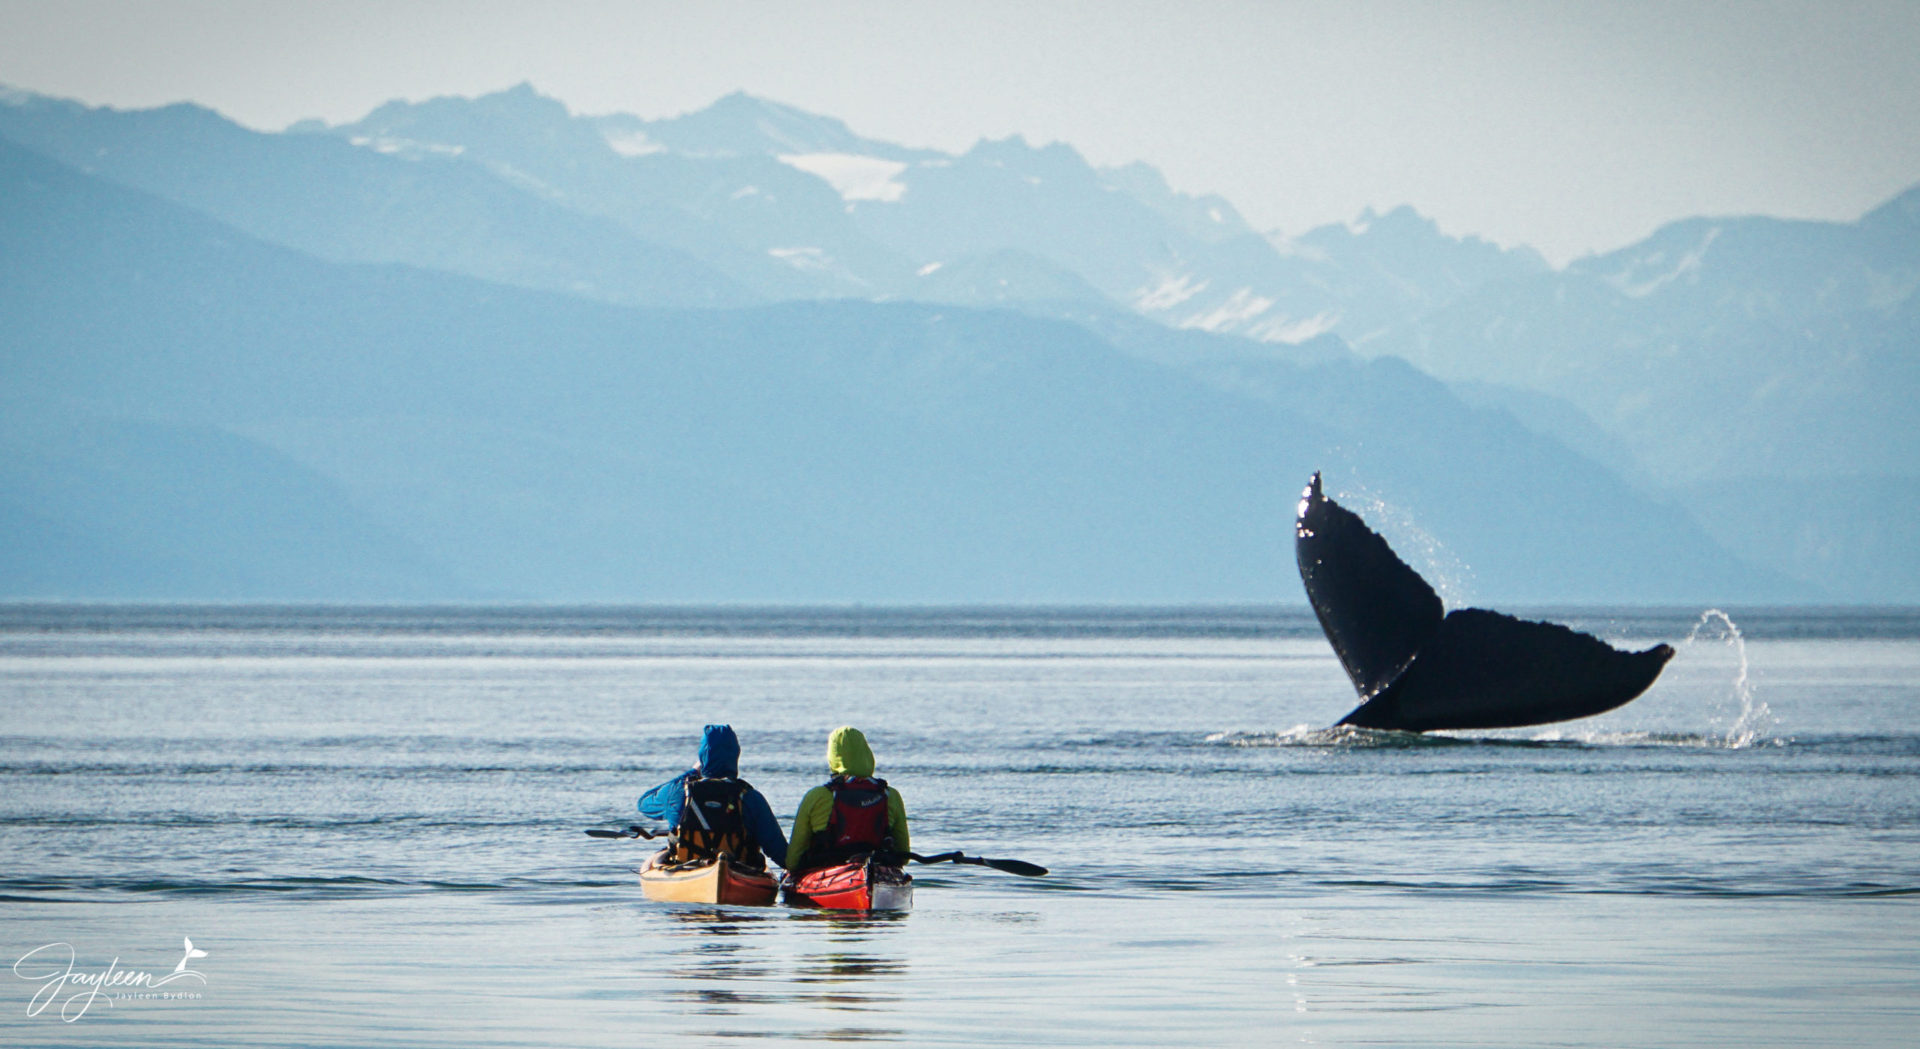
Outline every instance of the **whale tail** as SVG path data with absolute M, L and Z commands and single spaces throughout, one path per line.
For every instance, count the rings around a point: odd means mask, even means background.
M 1339 722 L 1359 727 L 1415 731 L 1520 727 L 1591 716 L 1622 706 L 1649 688 L 1675 651 L 1665 643 L 1641 652 L 1623 652 L 1594 637 L 1556 624 L 1529 621 L 1471 607 L 1447 613 L 1434 590 L 1357 516 L 1324 495 L 1320 474 L 1315 472 L 1303 495 L 1296 524 L 1296 557 L 1309 601 L 1362 703 Z

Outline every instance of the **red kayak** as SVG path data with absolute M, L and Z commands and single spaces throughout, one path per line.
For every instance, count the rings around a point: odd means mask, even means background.
M 857 857 L 845 863 L 805 871 L 796 876 L 789 871 L 783 884 L 787 901 L 792 904 L 837 910 L 908 910 L 912 901 L 912 877 L 899 867 L 878 862 L 869 857 Z

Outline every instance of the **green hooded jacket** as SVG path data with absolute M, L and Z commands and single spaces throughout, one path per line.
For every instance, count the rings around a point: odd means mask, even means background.
M 826 830 L 833 807 L 833 795 L 827 785 L 810 788 L 801 801 L 793 822 L 784 866 L 791 871 L 799 862 L 816 835 Z M 875 759 L 865 737 L 858 729 L 844 726 L 831 732 L 827 747 L 827 763 L 831 774 L 872 778 L 875 770 Z M 905 852 L 911 849 L 904 803 L 898 791 L 889 785 L 887 792 L 889 832 L 898 851 Z

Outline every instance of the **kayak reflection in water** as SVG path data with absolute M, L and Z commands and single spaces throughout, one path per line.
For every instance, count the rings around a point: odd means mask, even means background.
M 665 821 L 671 831 L 667 848 L 655 858 L 652 865 L 663 866 L 717 858 L 723 851 L 743 866 L 764 871 L 768 859 L 787 867 L 788 844 L 765 798 L 747 782 L 738 778 L 739 741 L 729 725 L 706 725 L 700 747 L 698 765 L 647 791 L 637 802 L 640 813 Z
M 881 851 L 906 854 L 911 848 L 905 806 L 899 792 L 874 776 L 875 758 L 863 734 L 856 728 L 843 726 L 832 731 L 827 746 L 828 783 L 811 788 L 801 801 L 792 825 L 792 837 L 786 849 L 784 867 L 796 871 L 843 863 L 850 858 Z

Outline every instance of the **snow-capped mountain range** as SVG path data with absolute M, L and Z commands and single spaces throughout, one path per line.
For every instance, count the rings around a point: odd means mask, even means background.
M 1095 169 L 1067 144 L 1032 145 L 1019 138 L 982 142 L 958 156 L 860 138 L 841 122 L 737 93 L 698 113 L 654 122 L 624 115 L 587 118 L 524 86 L 486 98 L 386 104 L 353 125 L 296 127 L 402 157 L 465 159 L 557 203 L 615 220 L 640 237 L 695 254 L 766 297 L 853 297 L 983 304 L 1090 299 L 1134 311 L 1169 326 L 1293 344 L 1332 330 L 1358 340 L 1390 317 L 1442 302 L 1487 282 L 1545 270 L 1536 254 L 1442 236 L 1433 223 L 1404 208 L 1289 239 L 1253 231 L 1229 201 L 1177 193 L 1147 164 Z
M 1653 502 L 1678 505 L 1748 563 L 1798 579 L 1813 593 L 1858 600 L 1920 600 L 1920 427 L 1915 345 L 1920 343 L 1920 189 L 1850 224 L 1711 217 L 1672 224 L 1640 244 L 1554 270 L 1533 252 L 1446 234 L 1410 207 L 1396 207 L 1290 237 L 1253 230 L 1227 200 L 1174 192 L 1150 165 L 1094 168 L 1069 145 L 1004 138 L 954 154 L 866 139 L 838 121 L 739 93 L 674 119 L 581 115 L 525 85 L 483 97 L 387 103 L 352 124 L 301 123 L 282 133 L 254 133 L 196 105 L 122 111 L 0 90 L 0 136 L 82 173 L 183 206 L 245 235 L 334 264 L 397 264 L 623 308 L 732 311 L 781 303 L 925 303 L 1064 320 L 1138 360 L 1175 369 L 1214 390 L 1300 414 L 1314 368 L 1355 369 L 1372 359 L 1399 358 L 1452 385 L 1451 397 L 1505 417 L 1625 479 Z M 1412 424 L 1390 411 L 1358 430 L 1379 446 Z

